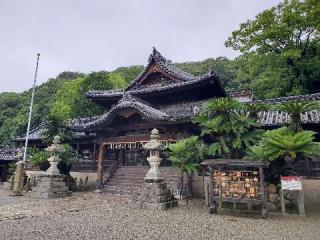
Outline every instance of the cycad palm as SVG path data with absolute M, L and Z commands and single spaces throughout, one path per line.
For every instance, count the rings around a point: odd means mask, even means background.
M 305 156 L 309 156 L 314 155 L 320 153 L 320 142 L 314 142 L 315 136 L 315 132 L 309 131 L 302 131 L 294 132 L 287 127 L 283 127 L 275 130 L 268 131 L 264 134 L 264 138 L 262 142 L 258 145 L 251 147 L 248 153 L 247 158 L 251 159 L 274 160 L 279 157 L 288 157 L 294 161 L 299 153 Z
M 301 102 L 287 102 L 276 106 L 277 110 L 286 112 L 291 115 L 291 119 L 290 128 L 294 131 L 296 132 L 302 129 L 301 124 L 301 114 L 312 110 L 318 109 L 320 108 L 320 104 L 318 102 L 314 101 L 303 101 Z
M 217 157 L 232 158 L 241 157 L 244 148 L 252 145 L 257 142 L 261 134 L 261 130 L 257 129 L 258 125 L 256 121 L 248 115 L 245 106 L 238 101 L 228 98 L 220 98 L 211 101 L 206 104 L 201 112 L 194 118 L 194 122 L 199 124 L 201 128 L 201 135 L 211 138 L 212 143 L 209 148 L 209 154 Z

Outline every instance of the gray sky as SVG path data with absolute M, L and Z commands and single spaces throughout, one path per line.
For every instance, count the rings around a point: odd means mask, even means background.
M 118 67 L 138 64 L 145 65 L 153 45 L 165 56 L 175 62 L 202 60 L 211 57 L 226 56 L 230 58 L 237 56 L 236 52 L 224 46 L 224 42 L 232 31 L 236 29 L 241 22 L 251 19 L 259 12 L 279 3 L 280 0 L 156 0 L 26 0 L 0 0 L 0 92 L 13 91 L 20 92 L 32 86 L 37 51 L 41 53 L 38 80 L 38 84 L 45 82 L 49 77 L 54 77 L 64 70 L 84 72 L 103 70 L 113 70 Z

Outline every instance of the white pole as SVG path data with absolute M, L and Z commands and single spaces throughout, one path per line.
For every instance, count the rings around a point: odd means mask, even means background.
M 23 162 L 26 162 L 27 151 L 29 136 L 30 127 L 31 123 L 31 119 L 33 106 L 34 97 L 36 82 L 37 75 L 38 71 L 38 67 L 40 54 L 38 52 L 37 54 L 37 58 L 36 67 L 34 75 L 34 80 L 32 94 L 30 106 L 29 112 L 28 123 L 26 135 L 25 144 L 23 159 Z

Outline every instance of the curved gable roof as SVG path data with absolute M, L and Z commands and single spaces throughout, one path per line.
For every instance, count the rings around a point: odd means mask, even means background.
M 118 103 L 118 104 L 111 108 L 109 111 L 97 118 L 92 121 L 87 122 L 82 124 L 78 124 L 74 123 L 72 127 L 74 129 L 90 129 L 98 127 L 104 124 L 106 124 L 110 123 L 120 110 L 133 108 L 134 109 L 140 113 L 141 115 L 147 119 L 152 120 L 158 121 L 169 120 L 170 116 L 166 113 L 152 107 L 146 103 L 139 99 L 132 96 L 128 93 L 123 93 L 123 97 L 122 98 Z
M 153 46 L 153 51 L 148 60 L 148 64 L 145 68 L 144 71 L 139 74 L 125 89 L 126 91 L 131 89 L 133 87 L 141 84 L 150 73 L 150 68 L 151 70 L 152 66 L 156 66 L 158 71 L 180 81 L 188 81 L 192 80 L 197 77 L 180 69 L 173 65 L 171 61 L 162 56 L 160 52 L 158 52 Z
M 135 96 L 142 97 L 152 94 L 152 95 L 161 94 L 170 94 L 171 92 L 184 91 L 184 90 L 208 84 L 212 85 L 215 87 L 211 90 L 214 91 L 216 96 L 226 96 L 225 90 L 223 88 L 220 83 L 218 73 L 212 70 L 200 76 L 195 76 L 178 68 L 169 60 L 165 58 L 154 48 L 152 53 L 149 58 L 148 64 L 142 73 L 140 73 L 124 90 L 92 90 L 87 92 L 86 96 L 94 101 L 109 101 L 114 102 L 120 100 L 120 99 L 125 91 Z M 171 81 L 161 80 L 156 83 L 148 83 L 148 76 L 154 73 L 161 73 Z

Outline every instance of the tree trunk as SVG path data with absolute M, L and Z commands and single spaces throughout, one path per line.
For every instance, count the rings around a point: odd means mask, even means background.
M 180 178 L 179 183 L 179 187 L 178 188 L 179 190 L 180 200 L 184 189 L 184 176 L 182 171 L 180 174 L 179 180 Z
M 192 186 L 193 180 L 193 173 L 188 173 L 188 193 L 191 198 L 193 195 L 193 190 Z

